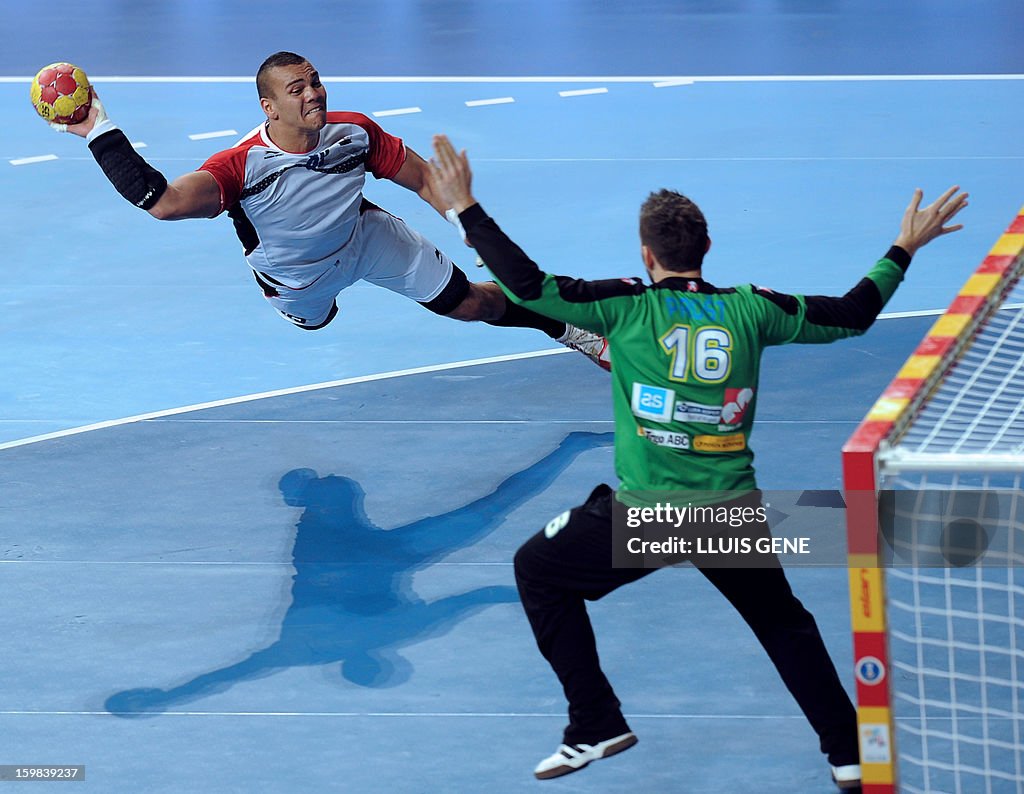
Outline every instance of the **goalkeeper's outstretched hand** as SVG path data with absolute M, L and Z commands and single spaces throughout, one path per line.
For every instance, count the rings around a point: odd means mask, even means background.
M 900 232 L 893 244 L 905 249 L 912 257 L 922 247 L 937 237 L 957 231 L 963 228 L 962 224 L 947 226 L 948 222 L 967 205 L 968 193 L 957 193 L 959 186 L 953 185 L 931 204 L 921 210 L 920 206 L 923 196 L 922 189 L 916 189 L 902 220 Z
M 441 197 L 457 214 L 476 203 L 471 191 L 472 173 L 465 150 L 458 154 L 445 135 L 435 135 L 433 139 L 434 155 L 431 161 L 431 179 L 435 194 Z

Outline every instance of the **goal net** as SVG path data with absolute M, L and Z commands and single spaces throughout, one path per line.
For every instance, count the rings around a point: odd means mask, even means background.
M 1022 210 L 861 423 L 843 450 L 855 664 L 864 794 L 888 792 L 1024 792 L 1024 407 L 1024 210 Z

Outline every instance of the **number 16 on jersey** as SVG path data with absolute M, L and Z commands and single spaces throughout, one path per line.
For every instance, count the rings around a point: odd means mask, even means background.
M 718 383 L 724 381 L 730 373 L 731 363 L 732 338 L 728 330 L 718 326 L 701 326 L 694 331 L 689 325 L 676 325 L 659 339 L 664 352 L 672 357 L 670 377 L 673 381 L 685 382 L 689 380 L 691 375 L 699 381 L 706 383 Z

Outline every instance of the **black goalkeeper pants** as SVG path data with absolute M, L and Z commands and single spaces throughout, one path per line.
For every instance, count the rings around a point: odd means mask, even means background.
M 562 738 L 565 744 L 594 744 L 630 730 L 613 689 L 600 667 L 595 638 L 584 601 L 596 600 L 653 572 L 655 568 L 617 568 L 612 566 L 614 494 L 608 486 L 599 485 L 584 504 L 573 509 L 563 527 L 557 520 L 523 544 L 515 556 L 515 574 L 520 597 L 540 650 L 558 676 L 569 704 L 569 723 Z M 776 557 L 771 567 L 712 567 L 693 557 L 689 560 L 724 595 L 752 629 L 820 739 L 820 747 L 834 766 L 858 763 L 856 712 L 838 677 L 813 617 L 794 595 Z M 768 535 L 766 523 L 755 530 Z

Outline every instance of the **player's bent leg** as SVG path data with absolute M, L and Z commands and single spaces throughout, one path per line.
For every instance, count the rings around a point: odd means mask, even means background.
M 612 568 L 611 554 L 611 489 L 602 485 L 592 493 L 586 503 L 553 520 L 548 526 L 525 543 L 515 555 L 514 569 L 521 600 L 539 648 L 558 676 L 569 704 L 569 724 L 564 731 L 562 747 L 538 766 L 534 773 L 540 778 L 555 777 L 584 767 L 588 762 L 622 751 L 636 742 L 621 712 L 621 705 L 600 666 L 594 635 L 584 601 L 595 600 L 651 571 Z
M 730 602 L 749 625 L 773 662 L 787 688 L 793 696 L 819 737 L 821 750 L 826 754 L 836 776 L 849 777 L 855 773 L 859 778 L 859 757 L 856 712 L 839 678 L 814 619 L 792 592 L 781 566 L 768 568 L 698 568 Z
M 601 361 L 601 350 L 606 347 L 601 338 L 546 317 L 507 300 L 499 287 L 494 282 L 470 283 L 464 272 L 442 251 L 400 219 L 364 201 L 358 228 L 360 278 L 411 298 L 433 312 L 462 321 L 481 321 L 495 326 L 533 328 L 583 353 L 607 369 L 607 356 Z M 594 339 L 584 339 L 587 334 Z
M 437 312 L 452 319 L 468 322 L 478 321 L 493 324 L 504 315 L 506 307 L 506 298 L 495 283 L 470 283 L 461 270 L 457 270 L 453 275 L 453 281 L 460 279 L 466 279 L 465 289 L 460 290 L 462 297 L 449 311 Z M 431 308 L 430 304 L 425 304 L 427 308 Z
M 543 332 L 556 341 L 585 355 L 606 370 L 611 370 L 608 342 L 598 334 L 555 320 L 550 319 L 508 300 L 495 282 L 468 283 L 461 301 L 451 311 L 439 311 L 437 307 L 446 308 L 452 304 L 451 298 L 444 293 L 437 299 L 423 305 L 451 318 L 464 321 L 481 321 L 494 326 L 534 328 Z M 465 278 L 464 273 L 456 268 L 453 273 L 452 283 L 458 283 L 460 277 Z

